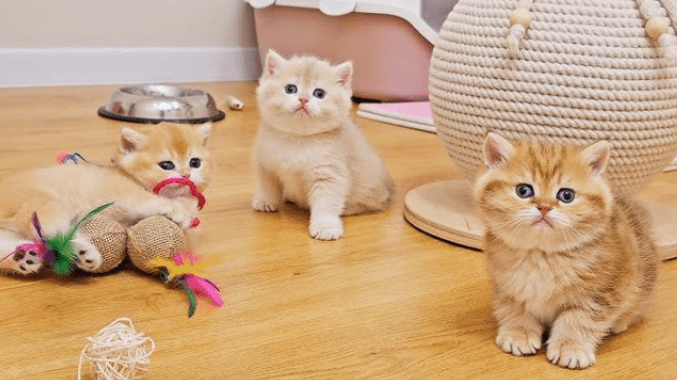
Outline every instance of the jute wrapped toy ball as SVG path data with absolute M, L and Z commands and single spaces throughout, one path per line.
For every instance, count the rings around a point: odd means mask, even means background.
M 187 242 L 183 230 L 170 220 L 163 216 L 154 216 L 142 220 L 128 230 L 128 240 L 127 249 L 129 258 L 135 266 L 145 272 L 153 274 L 159 274 L 162 269 L 151 263 L 154 259 L 159 258 L 170 260 L 174 254 L 187 250 Z
M 104 216 L 96 215 L 90 219 L 80 227 L 80 230 L 90 237 L 92 244 L 97 247 L 102 256 L 103 263 L 97 270 L 91 271 L 95 273 L 105 273 L 117 268 L 127 255 L 127 232 L 124 226 L 114 220 Z
M 134 266 L 147 273 L 157 274 L 163 269 L 151 263 L 155 258 L 169 259 L 178 252 L 187 251 L 187 242 L 184 231 L 173 222 L 163 216 L 155 216 L 144 219 L 128 229 L 116 221 L 104 216 L 96 215 L 81 226 L 80 230 L 88 235 L 91 241 L 97 248 L 102 256 L 103 263 L 94 273 L 105 273 L 115 269 L 128 255 Z
M 449 15 L 439 35 L 433 53 L 430 74 L 430 99 L 435 127 L 448 153 L 469 181 L 455 183 L 431 184 L 410 193 L 405 201 L 407 219 L 427 232 L 472 247 L 481 248 L 481 226 L 470 206 L 470 183 L 483 163 L 481 153 L 483 139 L 490 130 L 510 140 L 529 138 L 558 143 L 570 143 L 583 146 L 601 140 L 608 140 L 613 146 L 607 174 L 614 191 L 636 193 L 670 163 L 677 151 L 677 41 L 676 37 L 677 3 L 673 0 L 612 0 L 600 1 L 578 0 L 460 0 Z M 677 217 L 658 206 L 653 211 L 671 214 L 658 217 L 676 222 Z M 664 251 L 667 246 L 677 248 L 677 241 L 658 243 Z M 456 220 L 443 220 L 451 212 Z

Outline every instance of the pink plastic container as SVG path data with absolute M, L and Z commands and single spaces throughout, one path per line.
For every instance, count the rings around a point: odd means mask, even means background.
M 348 8 L 337 9 L 330 1 L 306 2 L 295 1 L 305 5 L 291 5 L 294 1 L 246 0 L 254 7 L 258 46 L 262 61 L 270 47 L 286 57 L 294 55 L 314 55 L 336 64 L 346 61 L 352 61 L 354 65 L 353 92 L 355 97 L 383 101 L 426 100 L 428 96 L 428 77 L 434 39 L 437 33 L 428 25 L 416 21 L 415 16 L 391 5 L 388 14 L 378 13 L 380 7 L 374 6 L 375 0 L 371 0 L 371 4 L 364 4 L 348 1 L 341 2 L 342 7 L 348 4 Z M 327 3 L 334 8 L 326 8 Z M 364 11 L 360 12 L 361 4 Z

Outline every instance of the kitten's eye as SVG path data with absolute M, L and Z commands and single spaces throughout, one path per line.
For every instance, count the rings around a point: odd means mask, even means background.
M 313 91 L 313 96 L 317 97 L 318 99 L 322 99 L 325 97 L 326 93 L 323 89 L 318 88 Z
M 201 160 L 198 158 L 191 158 L 189 164 L 191 168 L 199 168 L 201 165 Z
M 563 188 L 558 191 L 557 195 L 557 199 L 564 203 L 571 203 L 575 198 L 575 193 L 572 189 Z
M 534 191 L 532 186 L 527 184 L 519 184 L 516 188 L 516 194 L 521 198 L 529 198 L 534 196 Z
M 290 84 L 288 84 L 285 88 L 285 92 L 288 94 L 293 94 L 297 93 L 298 90 L 296 85 Z
M 172 161 L 163 161 L 158 164 L 160 168 L 167 171 L 176 169 L 175 168 L 175 166 Z

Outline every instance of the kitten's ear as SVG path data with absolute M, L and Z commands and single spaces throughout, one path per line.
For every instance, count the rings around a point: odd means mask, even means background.
M 265 61 L 264 74 L 267 77 L 273 77 L 279 68 L 281 64 L 285 62 L 286 60 L 276 52 L 274 50 L 270 49 L 267 54 Z
M 203 139 L 202 144 L 205 147 L 211 134 L 212 128 L 212 123 L 206 123 L 199 126 L 198 126 L 196 130 L 199 136 Z
M 484 140 L 483 151 L 484 161 L 487 167 L 494 168 L 501 164 L 513 150 L 513 145 L 508 141 L 497 134 L 489 132 Z
M 353 65 L 351 61 L 347 61 L 334 67 L 334 71 L 337 77 L 337 83 L 344 87 L 349 86 L 352 80 L 353 70 Z
M 120 151 L 125 154 L 132 152 L 138 149 L 139 145 L 145 141 L 145 136 L 141 133 L 132 129 L 128 128 L 122 128 L 120 135 Z
M 610 154 L 611 144 L 606 141 L 600 141 L 589 146 L 582 151 L 582 154 L 584 158 L 589 164 L 591 168 L 594 175 L 600 175 L 604 172 L 609 160 Z

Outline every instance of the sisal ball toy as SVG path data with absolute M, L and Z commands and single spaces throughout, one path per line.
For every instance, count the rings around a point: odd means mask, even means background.
M 94 336 L 88 338 L 88 342 L 82 351 L 79 362 L 77 379 L 81 380 L 81 371 L 84 360 L 88 361 L 90 365 L 90 378 L 98 380 L 139 380 L 143 378 L 143 374 L 148 371 L 151 355 L 155 349 L 154 341 L 142 333 L 137 333 L 131 320 L 127 318 L 120 318 L 103 328 Z
M 160 258 L 169 260 L 174 255 L 178 252 L 187 250 L 187 242 L 183 230 L 170 220 L 163 216 L 154 216 L 142 220 L 128 230 L 127 252 L 130 259 L 135 266 L 145 272 L 152 274 L 159 274 L 161 269 L 151 263 L 155 259 Z
M 483 163 L 481 149 L 485 135 L 491 130 L 510 140 L 530 138 L 553 143 L 567 143 L 582 146 L 606 139 L 613 147 L 607 172 L 612 188 L 617 192 L 635 193 L 663 170 L 676 155 L 677 142 L 677 4 L 673 1 L 625 0 L 590 1 L 586 0 L 520 0 L 514 1 L 458 0 L 439 34 L 431 61 L 430 78 L 430 98 L 433 117 L 438 134 L 448 153 L 468 179 L 472 180 Z
M 100 215 L 96 215 L 81 226 L 80 230 L 88 235 L 92 243 L 101 253 L 103 262 L 99 268 L 89 272 L 98 273 L 103 273 L 108 272 L 114 269 L 123 261 L 126 256 L 127 246 L 127 233 L 125 227 L 113 219 Z

